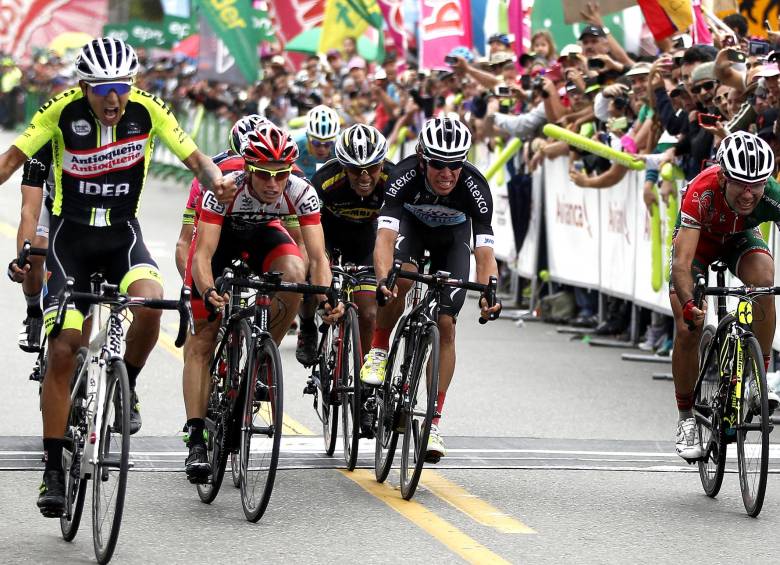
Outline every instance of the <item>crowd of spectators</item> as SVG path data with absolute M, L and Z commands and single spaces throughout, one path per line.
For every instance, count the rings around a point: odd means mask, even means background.
M 346 125 L 358 122 L 374 125 L 394 143 L 404 127 L 415 133 L 427 117 L 438 115 L 456 116 L 471 128 L 475 139 L 491 146 L 500 138 L 518 137 L 524 142 L 521 153 L 507 165 L 515 195 L 513 217 L 516 245 L 520 246 L 527 225 L 530 196 L 530 175 L 544 160 L 569 154 L 571 180 L 580 187 L 607 189 L 622 180 L 628 169 L 595 155 L 577 151 L 565 143 L 543 137 L 542 126 L 551 122 L 620 150 L 635 154 L 646 161 L 644 200 L 649 207 L 660 197 L 667 200 L 676 185 L 659 179 L 659 170 L 666 162 L 674 165 L 690 180 L 708 163 L 722 138 L 735 130 L 749 130 L 767 140 L 776 150 L 780 148 L 778 133 L 780 33 L 770 32 L 769 42 L 748 38 L 746 18 L 736 14 L 723 20 L 729 29 L 713 27 L 713 45 L 692 45 L 687 34 L 658 43 L 654 52 L 628 54 L 604 24 L 597 5 L 587 3 L 578 42 L 558 48 L 546 30 L 533 34 L 530 53 L 515 58 L 512 36 L 497 34 L 490 38 L 487 57 L 477 58 L 474 51 L 460 46 L 432 69 L 418 69 L 413 58 L 401 60 L 390 50 L 381 63 L 368 62 L 358 54 L 354 40 L 346 40 L 342 48 L 306 57 L 299 69 L 294 69 L 285 54 L 270 52 L 261 58 L 263 80 L 247 87 L 199 79 L 196 62 L 183 56 L 139 54 L 144 71 L 138 77 L 138 87 L 162 96 L 178 113 L 199 103 L 229 123 L 248 113 L 260 113 L 282 126 L 320 103 L 337 109 Z M 43 56 L 19 70 L 8 58 L 0 58 L 0 126 L 10 128 L 25 120 L 21 106 L 31 93 L 47 97 L 75 82 L 69 60 Z M 628 304 L 612 299 L 597 334 L 624 334 L 628 324 Z M 577 312 L 573 324 L 596 327 L 597 294 L 576 289 Z M 666 317 L 654 316 L 643 347 L 663 350 L 670 343 L 671 325 Z

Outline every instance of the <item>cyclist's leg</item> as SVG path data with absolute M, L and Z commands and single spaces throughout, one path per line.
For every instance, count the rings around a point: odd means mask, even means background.
M 44 281 L 45 257 L 35 255 L 29 257 L 30 270 L 22 283 L 22 287 L 27 307 L 26 317 L 19 335 L 19 344 L 22 349 L 28 351 L 36 351 L 40 346 L 42 327 L 42 317 L 41 298 Z M 31 245 L 36 248 L 48 248 L 49 213 L 46 207 L 42 204 L 36 229 L 36 233 Z
M 340 249 L 342 253 L 342 263 L 349 263 L 359 266 L 371 266 L 373 262 L 373 249 L 376 236 L 375 226 L 371 224 L 353 226 L 351 230 L 346 226 L 342 229 L 337 231 L 342 237 L 337 237 L 333 246 L 329 242 L 329 237 L 326 233 L 326 239 L 329 249 L 336 248 Z M 358 308 L 358 319 L 361 341 L 361 353 L 365 354 L 369 352 L 375 326 L 378 307 L 376 301 L 376 280 L 373 271 L 361 277 L 353 291 L 353 300 Z

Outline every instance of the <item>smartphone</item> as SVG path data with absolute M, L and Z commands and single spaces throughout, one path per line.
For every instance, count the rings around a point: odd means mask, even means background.
M 445 63 L 449 65 L 453 65 L 457 64 L 458 60 L 457 57 L 450 55 L 445 55 L 444 60 Z
M 588 68 L 591 69 L 603 69 L 605 66 L 605 62 L 601 59 L 588 59 Z
M 522 89 L 527 91 L 531 89 L 532 80 L 530 75 L 522 75 L 520 78 L 520 82 Z
M 748 52 L 752 57 L 752 55 L 759 56 L 766 56 L 770 51 L 770 45 L 767 41 L 754 40 L 750 40 L 748 46 Z
M 744 63 L 746 59 L 745 54 L 735 49 L 731 48 L 727 52 L 727 56 L 728 60 L 733 62 L 740 63 Z
M 508 97 L 512 95 L 510 88 L 506 85 L 497 85 L 494 91 L 496 96 L 501 97 Z
M 722 44 L 723 48 L 728 47 L 732 47 L 736 46 L 737 43 L 735 37 L 732 35 L 728 35 L 723 39 Z
M 704 126 L 715 126 L 719 120 L 719 116 L 711 114 L 699 113 L 698 116 L 698 121 L 699 125 Z

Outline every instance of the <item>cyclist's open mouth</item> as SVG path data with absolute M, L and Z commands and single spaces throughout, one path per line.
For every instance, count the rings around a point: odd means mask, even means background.
M 119 113 L 119 107 L 105 107 L 104 110 L 104 118 L 108 121 L 113 121 L 118 117 Z

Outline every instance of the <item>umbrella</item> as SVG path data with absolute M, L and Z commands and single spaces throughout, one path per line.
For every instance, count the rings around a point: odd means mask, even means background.
M 172 49 L 173 52 L 182 54 L 192 59 L 197 59 L 199 55 L 200 43 L 200 38 L 199 34 L 194 34 L 183 39 L 176 44 Z
M 304 31 L 293 38 L 286 44 L 284 49 L 289 52 L 310 53 L 317 53 L 318 51 L 322 29 L 321 27 L 315 27 Z M 377 60 L 378 54 L 377 46 L 371 42 L 369 38 L 362 36 L 357 39 L 357 50 L 361 57 L 367 60 L 372 61 Z
M 64 32 L 55 37 L 48 45 L 48 49 L 61 57 L 65 55 L 67 51 L 76 50 L 80 49 L 86 44 L 93 40 L 93 36 L 87 33 L 71 31 L 72 32 Z

